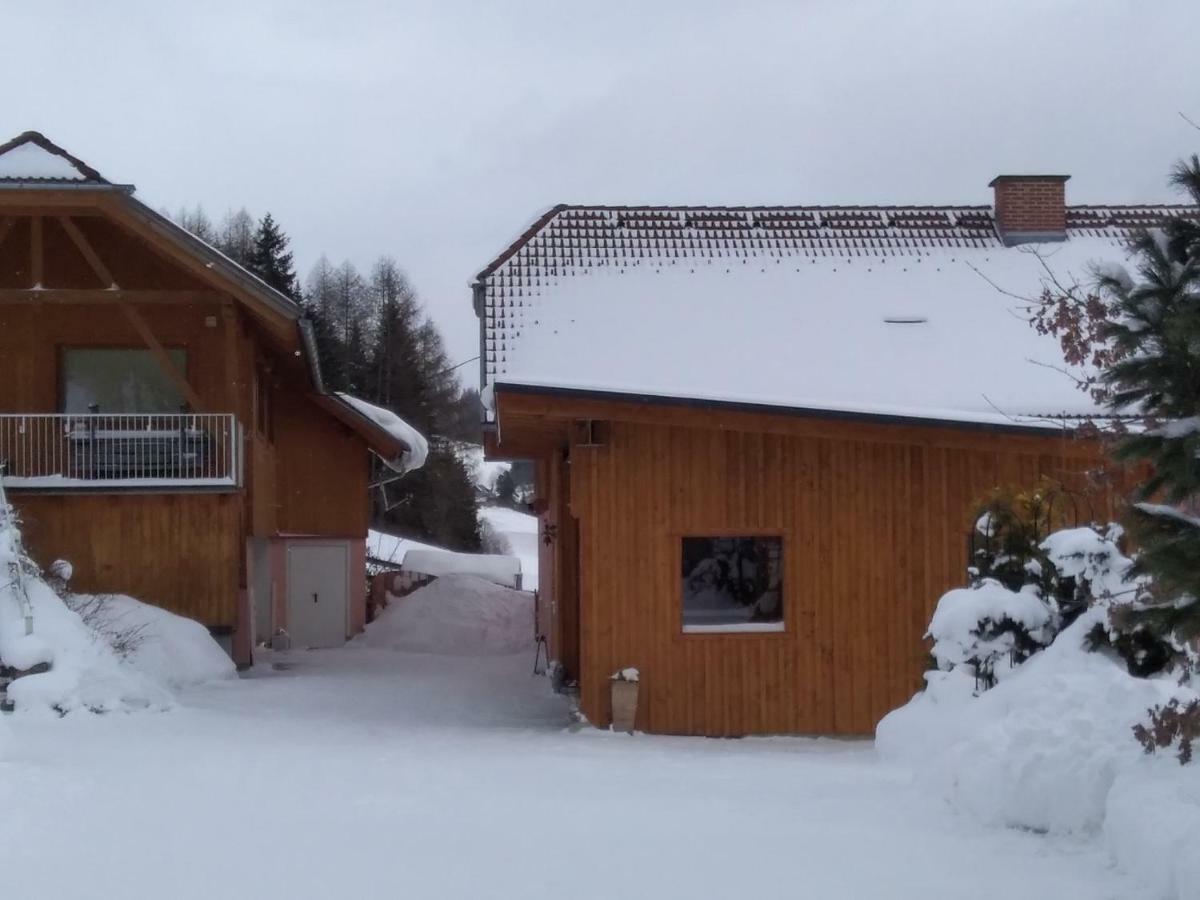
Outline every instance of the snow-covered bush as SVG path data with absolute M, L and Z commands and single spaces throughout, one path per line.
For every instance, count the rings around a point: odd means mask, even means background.
M 962 666 L 975 679 L 978 689 L 986 689 L 1046 646 L 1095 602 L 1108 603 L 1130 588 L 1126 580 L 1131 564 L 1118 547 L 1122 534 L 1119 526 L 1111 525 L 1104 529 L 1088 526 L 1060 530 L 1043 537 L 1042 533 L 1054 516 L 1055 501 L 1067 495 L 1051 482 L 1046 481 L 1028 492 L 996 491 L 981 511 L 975 526 L 969 587 L 948 592 L 938 604 L 926 635 L 934 641 L 932 652 L 937 668 L 946 671 Z
M 982 689 L 989 687 L 1035 652 L 1048 644 L 1052 636 L 1052 617 L 1050 609 L 1033 584 L 1014 591 L 991 579 L 983 579 L 971 587 L 950 591 L 940 599 L 929 626 L 928 635 L 934 641 L 932 654 L 939 669 L 947 672 L 961 666 Z

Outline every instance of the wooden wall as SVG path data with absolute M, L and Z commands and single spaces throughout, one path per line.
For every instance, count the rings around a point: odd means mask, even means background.
M 1075 477 L 1094 463 L 1096 451 L 1058 437 L 1020 438 L 950 429 L 940 447 L 937 428 L 871 429 L 805 424 L 797 435 L 612 421 L 603 447 L 571 447 L 572 511 L 578 516 L 581 560 L 581 703 L 584 714 L 596 725 L 609 721 L 608 677 L 616 669 L 635 665 L 642 673 L 638 727 L 654 732 L 714 735 L 762 733 L 870 734 L 884 713 L 904 702 L 920 687 L 927 653 L 922 637 L 936 600 L 945 590 L 964 583 L 972 505 L 996 485 L 1035 483 L 1040 475 Z M 783 535 L 785 630 L 778 633 L 682 634 L 680 536 L 741 532 Z
M 125 593 L 214 627 L 235 627 L 239 563 L 243 548 L 238 523 L 240 497 L 235 494 L 198 493 L 168 494 L 51 495 L 22 492 L 10 496 L 21 518 L 23 538 L 33 557 L 44 566 L 58 558 L 69 560 L 75 568 L 71 586 L 77 591 Z
M 275 450 L 276 520 L 278 533 L 346 537 L 366 537 L 369 521 L 368 482 L 370 459 L 365 441 L 322 410 L 304 396 L 281 391 L 275 393 Z
M 59 355 L 63 347 L 144 347 L 141 337 L 115 305 L 87 304 L 25 304 L 0 303 L 0 359 L 4 360 L 5 377 L 0 379 L 0 412 L 59 412 L 60 408 Z M 207 406 L 202 412 L 240 412 L 230 407 L 220 303 L 214 302 L 161 305 L 141 304 L 138 309 L 160 343 L 165 346 L 187 349 L 186 379 Z

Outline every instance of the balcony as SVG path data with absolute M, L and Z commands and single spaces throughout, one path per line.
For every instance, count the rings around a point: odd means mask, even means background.
M 62 491 L 167 490 L 235 490 L 241 485 L 242 465 L 239 426 L 233 414 L 80 414 L 0 414 L 0 478 L 5 488 L 16 490 Z

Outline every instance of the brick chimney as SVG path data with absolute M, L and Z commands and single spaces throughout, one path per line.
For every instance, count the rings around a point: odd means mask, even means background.
M 1006 245 L 1012 245 L 1031 242 L 1061 241 L 1066 239 L 1065 183 L 1071 176 L 1063 175 L 999 175 L 988 184 L 994 189 L 994 204 L 996 224 L 1001 238 Z

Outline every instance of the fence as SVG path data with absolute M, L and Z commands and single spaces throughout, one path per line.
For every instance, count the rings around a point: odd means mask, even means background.
M 12 488 L 65 489 L 131 487 L 237 487 L 241 479 L 241 452 L 236 419 L 232 414 L 91 414 L 0 414 L 0 468 L 5 486 Z

